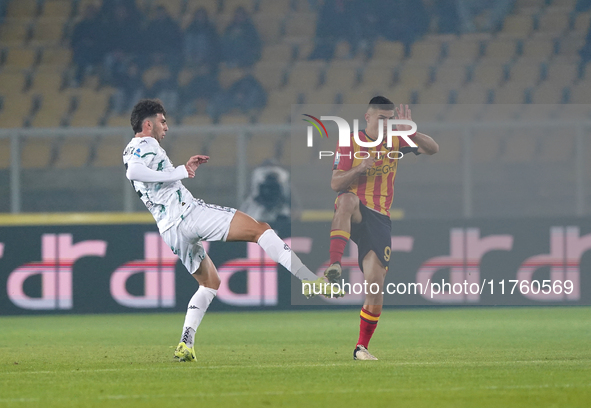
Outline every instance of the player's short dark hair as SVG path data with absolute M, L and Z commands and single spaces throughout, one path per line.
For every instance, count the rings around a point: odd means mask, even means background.
M 394 103 L 390 100 L 387 98 L 383 96 L 376 96 L 371 99 L 369 103 L 369 107 L 372 108 L 382 110 L 394 110 Z
M 159 99 L 142 99 L 135 105 L 132 111 L 130 120 L 132 128 L 135 133 L 140 133 L 142 130 L 142 125 L 145 119 L 156 116 L 159 113 L 166 115 L 166 112 L 162 103 Z

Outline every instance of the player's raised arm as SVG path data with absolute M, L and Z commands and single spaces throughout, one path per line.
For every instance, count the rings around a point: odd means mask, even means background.
M 412 141 L 418 146 L 418 153 L 432 155 L 439 151 L 439 147 L 437 143 L 429 136 L 422 133 L 418 132 L 411 137 Z M 412 120 L 411 114 L 411 110 L 408 105 L 401 105 L 396 108 L 397 119 L 408 120 Z M 404 130 L 405 125 L 398 125 L 398 130 Z
M 132 162 L 127 165 L 126 177 L 131 181 L 146 182 L 174 182 L 186 178 L 193 178 L 195 174 L 194 170 L 190 172 L 186 166 L 178 166 L 172 171 L 156 171 L 151 169 L 144 164 L 139 162 Z
M 368 158 L 363 160 L 362 160 L 361 164 L 352 168 L 348 170 L 333 170 L 331 181 L 331 187 L 334 191 L 339 192 L 347 189 L 350 185 L 354 183 L 360 175 L 364 174 L 367 169 L 372 167 L 375 162 L 375 158 Z

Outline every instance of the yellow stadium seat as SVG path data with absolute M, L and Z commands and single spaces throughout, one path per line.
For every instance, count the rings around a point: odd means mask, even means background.
M 448 44 L 447 51 L 447 59 L 452 62 L 456 64 L 460 62 L 466 62 L 475 61 L 479 57 L 480 53 L 481 45 L 481 41 L 473 39 L 468 40 L 460 40 L 452 41 Z
M 8 4 L 6 16 L 10 18 L 19 19 L 30 18 L 35 17 L 38 13 L 38 5 L 39 3 L 35 0 L 19 0 L 15 1 L 10 1 Z
M 126 143 L 121 135 L 115 136 L 104 136 L 100 138 L 96 148 L 95 155 L 92 165 L 96 167 L 112 167 L 123 166 L 122 153 Z
M 372 64 L 369 64 L 363 71 L 362 75 L 362 79 L 361 83 L 366 86 L 385 87 L 391 86 L 394 80 L 394 69 L 393 65 L 384 65 L 380 66 Z
M 284 16 L 289 12 L 290 8 L 290 0 L 259 0 L 258 7 L 257 11 L 260 13 L 264 13 L 273 14 L 277 16 Z M 300 11 L 306 11 L 305 9 Z
M 317 13 L 292 13 L 287 19 L 285 23 L 285 35 L 288 37 L 294 37 L 313 38 L 315 34 L 316 26 L 316 21 Z
M 268 100 L 267 107 L 275 107 L 278 109 L 282 109 L 289 115 L 291 111 L 291 104 L 298 104 L 298 100 L 301 90 L 296 87 L 290 88 L 289 87 L 284 89 L 270 92 L 268 96 Z
M 585 37 L 581 35 L 574 33 L 570 35 L 566 35 L 559 40 L 558 54 L 559 58 L 563 59 L 567 58 L 570 60 L 579 60 L 579 51 L 585 43 Z
M 562 86 L 567 86 L 573 83 L 577 78 L 579 74 L 579 68 L 577 62 L 567 62 L 556 61 L 548 65 L 545 81 Z
M 260 165 L 264 161 L 268 159 L 272 159 L 276 157 L 276 145 L 278 141 L 278 137 L 275 134 L 266 134 L 254 135 L 249 138 L 247 146 L 247 165 L 254 166 Z
M 26 169 L 40 168 L 44 168 L 49 166 L 53 157 L 55 145 L 54 144 L 56 140 L 54 137 L 29 137 L 24 141 L 21 152 L 21 166 Z
M 483 60 L 484 59 L 488 61 L 507 62 L 515 56 L 516 50 L 516 43 L 514 40 L 506 39 L 498 39 L 489 42 L 486 46 Z
M 545 82 L 534 90 L 532 96 L 532 103 L 537 104 L 557 104 L 562 103 L 564 86 L 550 82 Z
M 31 67 L 35 64 L 38 57 L 39 51 L 35 48 L 11 48 L 8 53 L 4 66 L 5 68 L 10 70 L 17 69 L 27 69 Z
M 47 71 L 43 70 L 35 73 L 33 77 L 33 82 L 30 91 L 36 93 L 58 93 L 63 83 L 63 73 L 59 71 L 49 70 Z
M 218 12 L 219 5 L 222 4 L 217 0 L 187 0 L 187 9 L 185 14 L 192 16 L 195 11 L 203 7 L 207 12 L 210 18 L 214 17 Z
M 478 82 L 471 82 L 471 83 L 459 89 L 456 98 L 456 103 L 461 104 L 482 104 L 487 103 L 488 99 L 489 89 L 487 86 L 482 84 Z
M 383 40 L 378 40 L 374 46 L 373 57 L 372 55 L 373 60 L 382 60 L 387 61 L 391 63 L 395 63 L 403 60 L 405 51 L 404 44 L 400 42 L 396 42 Z
M 30 113 L 32 105 L 32 98 L 30 94 L 24 94 L 20 93 L 8 93 L 4 94 L 2 111 L 0 113 L 0 123 L 2 128 L 18 128 L 23 126 L 23 121 Z M 5 92 L 4 87 L 1 91 Z M 1 79 L 0 81 L 0 87 L 1 85 Z
M 441 45 L 438 41 L 426 40 L 416 41 L 411 47 L 410 57 L 409 58 L 412 63 L 430 64 L 434 63 L 439 60 L 441 53 Z
M 107 121 L 107 125 L 110 127 L 130 127 L 130 119 L 129 115 L 125 114 L 121 115 L 118 115 L 109 117 Z
M 196 126 L 211 125 L 212 123 L 211 117 L 202 114 L 200 115 L 194 115 L 183 118 L 183 122 L 182 122 L 184 126 Z
M 30 30 L 32 25 L 30 20 L 23 20 L 20 19 L 16 20 L 10 20 L 4 21 L 0 27 L 0 43 L 4 46 L 22 46 L 28 38 Z M 12 3 L 18 3 L 13 1 Z
M 72 57 L 72 53 L 70 49 L 66 48 L 45 48 L 42 53 L 41 66 L 50 66 L 63 69 L 67 67 L 71 62 Z
M 54 164 L 54 168 L 73 168 L 87 166 L 91 149 L 91 144 L 93 143 L 93 139 L 88 137 L 73 137 L 64 139 L 59 147 L 59 151 L 56 162 Z
M 474 83 L 489 87 L 493 87 L 497 86 L 504 81 L 505 71 L 505 64 L 486 64 L 482 63 L 476 66 L 472 74 L 472 83 Z
M 253 21 L 261 38 L 265 44 L 277 43 L 280 39 L 280 33 L 281 27 L 282 17 L 275 14 L 264 14 L 260 13 L 253 16 Z
M 292 59 L 293 50 L 291 46 L 287 44 L 284 43 L 276 45 L 269 45 L 265 46 L 262 50 L 261 61 L 270 62 L 276 63 L 280 61 L 283 62 L 287 62 Z
M 238 113 L 233 113 L 231 114 L 225 115 L 220 118 L 220 124 L 223 125 L 246 125 L 250 123 L 251 123 L 251 116 L 246 114 Z
M 192 155 L 204 154 L 200 137 L 185 135 L 181 135 L 174 139 L 174 143 L 170 143 L 170 147 L 166 147 L 167 154 L 175 167 L 186 163 Z
M 543 0 L 517 0 L 515 6 L 516 9 L 529 8 L 535 8 L 540 9 L 544 7 L 547 1 Z
M 257 117 L 257 123 L 272 124 L 280 124 L 287 123 L 290 116 L 290 111 L 280 107 L 271 106 L 267 106 Z
M 503 103 L 504 104 L 521 104 L 525 102 L 525 94 L 524 94 L 526 86 L 522 83 L 518 82 L 509 81 L 501 87 L 494 90 L 494 102 L 497 104 Z
M 98 125 L 100 120 L 104 116 L 113 92 L 111 89 L 106 88 L 100 91 L 95 91 L 91 89 L 82 89 L 78 94 L 78 100 L 77 107 L 70 120 L 70 126 L 75 127 L 89 127 Z
M 72 11 L 72 0 L 46 0 L 43 5 L 42 17 L 61 18 L 68 18 Z
M 208 147 L 208 154 L 210 158 L 208 165 L 215 166 L 236 166 L 236 153 L 237 135 L 233 134 L 217 134 Z
M 325 78 L 324 87 L 340 90 L 348 90 L 355 86 L 357 83 L 359 72 L 359 65 L 355 63 L 338 62 L 330 65 L 325 72 L 324 76 Z
M 518 15 L 510 14 L 505 18 L 503 26 L 501 33 L 504 36 L 515 38 L 525 38 L 529 36 L 533 30 L 533 20 L 532 16 L 526 15 Z
M 330 87 L 323 87 L 323 88 L 310 91 L 306 92 L 305 99 L 306 104 L 335 104 L 335 99 L 337 92 L 334 88 Z
M 183 0 L 154 0 L 152 4 L 152 11 L 155 7 L 162 6 L 166 9 L 168 13 L 172 18 L 176 20 L 181 16 L 181 12 L 183 5 Z
M 542 39 L 537 38 L 524 41 L 523 46 L 523 51 L 522 58 L 531 60 L 532 61 L 544 61 L 549 59 L 554 53 L 554 41 L 551 39 Z
M 251 14 L 254 12 L 255 0 L 223 0 L 223 8 L 224 6 L 223 12 L 226 14 L 231 13 L 232 15 L 239 6 L 245 8 L 248 13 Z
M 64 32 L 64 24 L 67 20 L 54 18 L 39 18 L 36 23 L 33 30 L 33 35 L 30 44 L 48 46 L 55 46 L 61 43 Z
M 260 62 L 255 65 L 254 70 L 254 75 L 267 91 L 278 89 L 283 83 L 286 74 L 285 69 L 285 62 Z
M 10 167 L 11 160 L 11 138 L 0 138 L 0 169 L 6 169 Z
M 294 64 L 293 68 L 289 74 L 287 86 L 291 88 L 295 88 L 304 91 L 316 88 L 319 84 L 319 78 L 320 72 L 324 69 L 326 64 L 320 61 L 299 61 Z
M 448 104 L 450 100 L 450 87 L 446 84 L 435 84 L 425 89 L 418 92 L 418 102 L 421 104 Z
M 472 135 L 471 146 L 472 158 L 475 163 L 490 163 L 498 160 L 500 155 L 501 147 L 501 142 L 503 134 L 503 131 L 496 129 L 476 129 Z
M 584 13 L 579 13 L 575 16 L 574 25 L 574 31 L 581 35 L 585 35 L 589 30 L 591 23 L 591 12 L 582 12 Z
M 243 78 L 246 73 L 245 69 L 239 68 L 226 68 L 224 67 L 220 70 L 218 78 L 221 86 L 226 89 L 228 88 L 237 81 L 242 78 Z
M 569 11 L 557 10 L 554 12 L 550 11 L 545 13 L 539 17 L 537 31 L 545 34 L 552 35 L 557 37 L 564 33 L 564 32 L 568 30 L 570 23 Z
M 309 57 L 313 50 L 315 46 L 314 42 L 310 40 L 299 44 L 297 48 L 297 59 L 300 60 L 305 60 Z
M 435 75 L 435 84 L 446 84 L 451 87 L 459 88 L 466 80 L 467 76 L 467 71 L 465 65 L 457 64 L 452 60 L 447 60 L 451 62 L 442 65 L 437 68 Z
M 577 104 L 591 104 L 591 78 L 587 78 L 583 81 L 578 82 L 574 85 L 570 87 L 570 103 Z
M 42 128 L 47 127 L 58 127 L 63 125 L 64 119 L 68 113 L 71 105 L 71 98 L 70 93 L 65 93 L 44 94 L 41 107 L 34 117 L 31 124 L 34 127 L 38 127 Z
M 409 64 L 404 65 L 398 72 L 398 77 L 397 84 L 404 86 L 415 87 L 419 88 L 425 86 L 430 80 L 431 71 L 431 67 L 423 64 Z
M 521 59 L 511 67 L 509 73 L 509 81 L 515 82 L 520 84 L 526 87 L 530 87 L 537 84 L 540 78 L 540 63 L 533 63 L 528 60 Z

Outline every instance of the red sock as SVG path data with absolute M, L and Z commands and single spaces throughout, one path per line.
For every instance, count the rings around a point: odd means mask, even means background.
M 380 314 L 373 314 L 362 307 L 360 314 L 360 333 L 357 345 L 363 345 L 367 349 L 372 336 L 377 326 Z
M 342 230 L 331 230 L 330 235 L 330 247 L 329 251 L 330 255 L 330 264 L 337 262 L 341 262 L 346 245 L 350 237 L 350 233 L 346 231 Z

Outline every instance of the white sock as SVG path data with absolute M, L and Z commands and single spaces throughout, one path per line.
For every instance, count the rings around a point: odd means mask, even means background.
M 300 280 L 315 280 L 319 278 L 303 264 L 297 255 L 294 254 L 286 243 L 278 237 L 274 230 L 268 229 L 259 238 L 258 243 L 265 252 L 270 256 L 272 260 L 279 263 Z
M 217 293 L 217 290 L 202 286 L 201 285 L 189 302 L 181 339 L 180 341 L 186 343 L 187 347 L 191 348 L 194 344 L 195 333 L 208 307 Z

